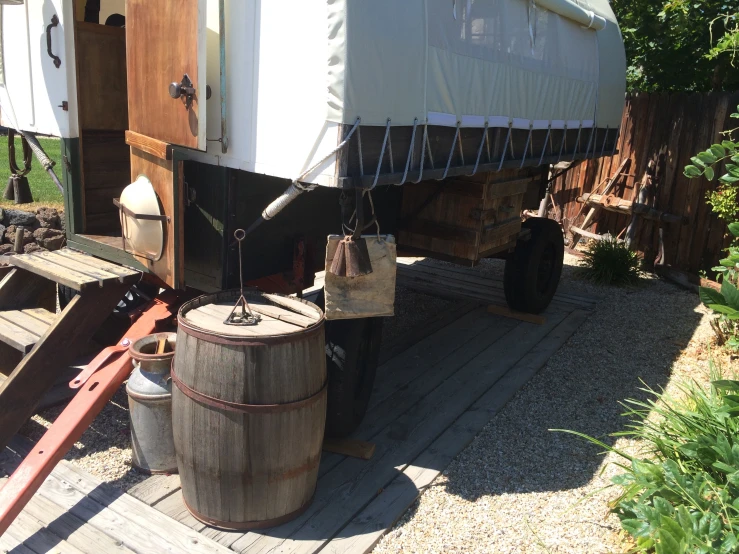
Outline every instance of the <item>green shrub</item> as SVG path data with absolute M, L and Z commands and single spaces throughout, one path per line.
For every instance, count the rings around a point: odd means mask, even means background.
M 739 205 L 737 201 L 739 190 L 739 143 L 733 141 L 733 135 L 739 128 L 726 130 L 721 133 L 727 138 L 719 144 L 714 144 L 707 150 L 699 153 L 691 159 L 691 164 L 685 167 L 684 174 L 689 178 L 698 178 L 703 176 L 710 181 L 714 180 L 723 167 L 723 175 L 717 179 L 719 183 L 715 190 L 708 191 L 706 200 L 716 215 L 728 223 L 736 221 L 739 217 Z M 730 118 L 739 119 L 739 105 L 736 112 L 731 114 Z M 738 35 L 734 34 L 734 41 Z
M 717 273 L 717 279 L 722 283 L 720 292 L 704 286 L 699 288 L 700 300 L 718 316 L 712 325 L 719 339 L 720 344 L 725 344 L 734 350 L 739 350 L 739 291 L 736 285 L 739 279 L 739 247 L 733 245 L 728 249 L 727 258 L 721 260 L 719 266 L 712 269 Z M 734 238 L 739 237 L 739 223 L 732 223 L 727 226 Z
M 610 285 L 626 285 L 635 284 L 639 278 L 639 260 L 636 253 L 629 250 L 623 242 L 612 239 L 610 240 L 594 241 L 585 252 L 584 258 L 581 262 L 582 272 L 586 278 L 590 279 L 599 284 Z
M 641 439 L 649 447 L 648 458 L 636 458 L 580 433 L 575 434 L 620 455 L 625 461 L 619 465 L 625 472 L 613 478 L 613 483 L 621 488 L 621 495 L 611 503 L 612 510 L 619 517 L 622 527 L 636 541 L 636 552 L 655 552 L 659 554 L 684 554 L 732 553 L 739 551 L 739 416 L 739 381 L 714 380 L 708 392 L 695 382 L 682 385 L 679 399 L 644 388 L 650 396 L 647 401 L 628 400 L 626 416 L 631 418 L 627 430 L 613 435 Z

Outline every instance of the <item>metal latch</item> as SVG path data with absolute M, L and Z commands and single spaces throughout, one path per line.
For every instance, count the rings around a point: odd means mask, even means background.
M 178 99 L 184 96 L 186 99 L 185 105 L 188 110 L 191 106 L 196 91 L 188 74 L 185 73 L 180 83 L 172 82 L 169 86 L 169 94 L 174 99 Z

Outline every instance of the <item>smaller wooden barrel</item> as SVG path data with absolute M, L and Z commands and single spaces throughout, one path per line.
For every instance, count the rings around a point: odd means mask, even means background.
M 194 517 L 209 525 L 231 530 L 245 530 L 275 526 L 296 517 L 308 507 L 316 486 L 326 415 L 326 367 L 323 311 L 309 302 L 284 296 L 249 292 L 246 297 L 253 311 L 262 317 L 254 326 L 231 326 L 224 323 L 239 297 L 237 291 L 205 295 L 183 305 L 178 314 L 178 332 L 173 371 L 173 428 L 177 460 L 185 504 Z

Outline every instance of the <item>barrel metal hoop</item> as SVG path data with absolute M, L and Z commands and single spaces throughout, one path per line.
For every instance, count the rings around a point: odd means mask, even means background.
M 188 335 L 208 342 L 222 345 L 231 346 L 263 347 L 294 342 L 309 338 L 318 333 L 323 329 L 323 318 L 317 321 L 315 325 L 299 332 L 282 335 L 262 336 L 258 337 L 226 336 L 210 332 L 194 326 L 187 322 L 184 317 L 178 317 L 178 328 Z
M 183 497 L 184 504 L 189 512 L 198 520 L 210 526 L 216 527 L 221 529 L 237 531 L 262 529 L 279 526 L 296 518 L 306 511 L 314 500 L 315 492 L 306 503 L 296 510 L 285 515 L 275 518 L 266 520 L 245 522 L 241 523 L 224 521 L 218 520 L 201 514 L 192 508 Z
M 259 405 L 235 403 L 209 396 L 194 390 L 180 380 L 173 371 L 171 373 L 172 381 L 181 392 L 196 402 L 204 404 L 215 408 L 233 412 L 242 413 L 262 414 L 281 413 L 297 410 L 311 405 L 317 402 L 327 394 L 327 381 L 324 385 L 317 393 L 305 399 L 296 402 L 280 404 L 269 404 Z

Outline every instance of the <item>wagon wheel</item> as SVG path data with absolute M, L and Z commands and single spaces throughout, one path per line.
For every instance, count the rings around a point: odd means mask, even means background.
M 519 240 L 513 253 L 506 260 L 504 279 L 504 290 L 507 303 L 511 309 L 523 312 L 537 314 L 545 310 L 550 303 L 557 289 L 562 272 L 564 253 L 564 239 L 561 227 L 555 221 L 543 218 L 531 218 L 523 223 L 522 227 L 531 231 L 529 236 Z
M 326 427 L 326 435 L 333 437 L 345 437 L 356 429 L 364 417 L 368 407 L 379 361 L 383 322 L 383 318 L 362 318 L 355 319 L 327 321 L 325 329 L 326 337 L 326 355 L 328 379 L 328 401 Z M 324 294 L 322 290 L 316 302 L 319 306 L 324 307 Z

